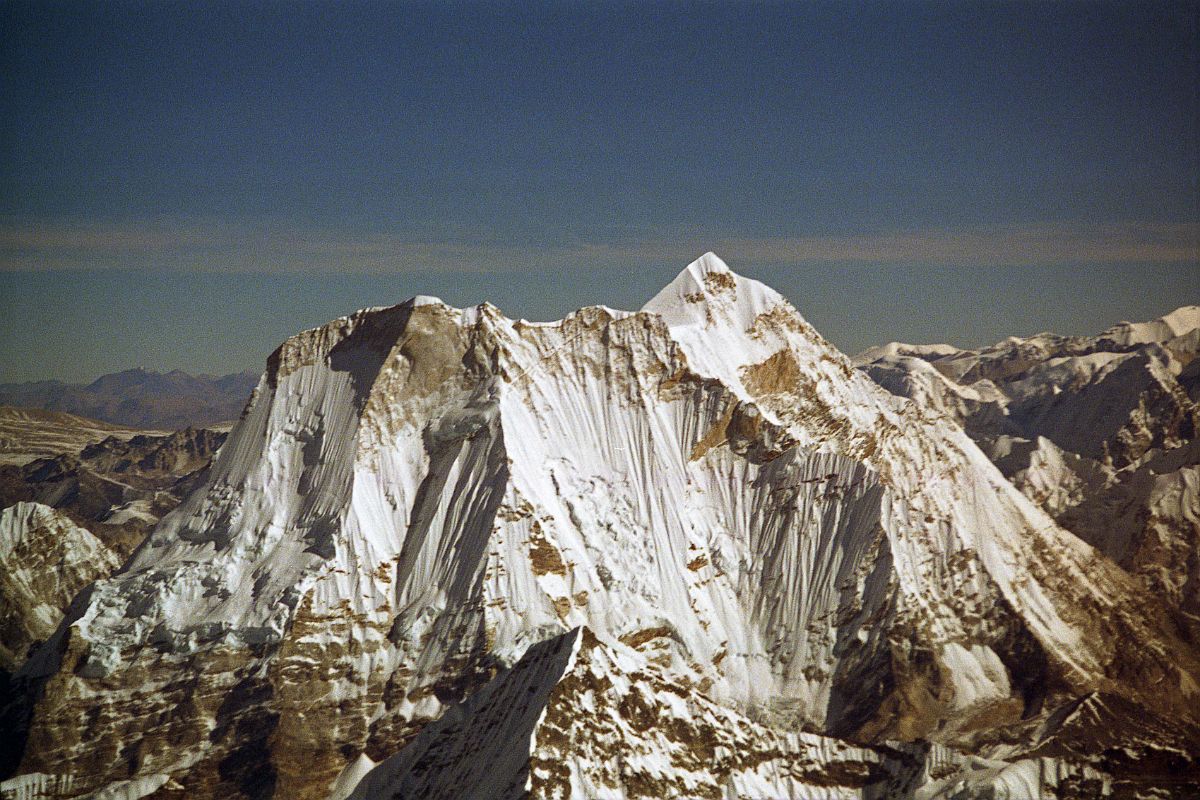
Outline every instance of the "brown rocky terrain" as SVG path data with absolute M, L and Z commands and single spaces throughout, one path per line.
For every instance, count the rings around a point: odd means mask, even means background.
M 171 433 L 135 433 L 128 431 L 51 456 L 36 457 L 21 464 L 0 465 L 0 508 L 24 501 L 45 504 L 97 536 L 123 560 L 128 556 L 163 515 L 174 509 L 188 492 L 202 480 L 205 468 L 228 434 L 222 429 L 187 429 Z M 13 442 L 13 451 L 26 452 L 32 448 Z M 43 439 L 35 439 L 36 446 L 44 449 Z
M 139 545 L 161 517 L 172 511 L 195 486 L 202 482 L 212 458 L 227 437 L 227 425 L 217 429 L 187 429 L 173 433 L 139 432 L 59 412 L 0 407 L 0 431 L 5 463 L 0 464 L 0 616 L 0 718 L 12 720 L 11 676 L 34 648 L 56 631 L 71 601 L 92 582 L 112 574 Z

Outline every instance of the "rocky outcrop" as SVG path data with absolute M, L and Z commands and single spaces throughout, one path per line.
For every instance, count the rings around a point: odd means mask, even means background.
M 131 483 L 149 485 L 161 479 L 177 479 L 195 472 L 207 465 L 226 438 L 226 432 L 220 430 L 187 428 L 163 436 L 139 435 L 126 439 L 110 437 L 81 449 L 79 458 L 97 472 L 125 476 Z
M 118 565 L 117 556 L 91 534 L 51 508 L 35 503 L 19 503 L 0 512 L 0 617 L 0 670 L 10 672 L 23 663 L 29 647 L 50 637 L 61 622 L 65 608 L 79 591 L 97 578 L 110 574 Z

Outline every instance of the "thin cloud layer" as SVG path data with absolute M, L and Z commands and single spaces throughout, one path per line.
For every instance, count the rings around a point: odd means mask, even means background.
M 923 230 L 824 236 L 756 237 L 709 235 L 696 231 L 575 239 L 568 242 L 505 241 L 489 234 L 444 236 L 242 225 L 210 222 L 78 223 L 11 222 L 0 225 L 0 269 L 7 271 L 129 268 L 234 272 L 417 272 L 480 273 L 585 267 L 592 268 L 681 261 L 707 249 L 744 264 L 922 264 L 969 267 L 1042 266 L 1068 264 L 1175 264 L 1200 262 L 1200 225 L 1131 223 L 1084 226 L 1057 225 L 999 226 L 946 231 Z

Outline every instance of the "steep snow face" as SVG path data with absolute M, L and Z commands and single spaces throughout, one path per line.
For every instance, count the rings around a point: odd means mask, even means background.
M 49 637 L 58 626 L 70 601 L 80 590 L 98 577 L 111 573 L 118 565 L 117 557 L 94 536 L 51 508 L 40 504 L 22 502 L 0 511 L 0 621 L 0 669 L 12 671 L 23 662 L 30 646 Z
M 812 730 L 869 741 L 925 737 L 980 747 L 992 737 L 1018 741 L 1053 708 L 1093 690 L 1134 698 L 1153 716 L 1177 717 L 1194 693 L 1194 656 L 1174 638 L 1128 576 L 1061 529 L 1009 484 L 953 422 L 894 400 L 820 337 L 777 292 L 736 275 L 711 253 L 691 265 L 639 313 L 591 307 L 547 325 L 508 320 L 490 305 L 459 311 L 429 297 L 361 312 L 299 335 L 280 347 L 200 490 L 162 523 L 120 574 L 99 583 L 22 673 L 41 690 L 22 763 L 26 771 L 74 775 L 81 791 L 133 776 L 170 775 L 163 796 L 316 798 L 352 782 L 345 776 L 399 752 L 403 766 L 389 772 L 432 788 L 448 774 L 411 777 L 429 758 L 402 755 L 440 731 L 456 742 L 455 718 L 426 726 L 547 642 L 585 625 L 609 653 L 633 652 L 726 725 L 750 717 L 765 729 Z M 730 779 L 673 761 L 654 768 L 687 786 L 774 786 L 785 766 Z M 620 728 L 594 744 L 594 763 L 609 763 L 636 732 L 651 753 L 656 734 Z M 575 663 L 559 648 L 547 677 L 521 686 L 552 694 Z M 787 740 L 783 761 L 806 776 L 821 750 Z M 495 722 L 524 732 L 537 704 Z M 569 785 L 608 779 L 580 760 Z

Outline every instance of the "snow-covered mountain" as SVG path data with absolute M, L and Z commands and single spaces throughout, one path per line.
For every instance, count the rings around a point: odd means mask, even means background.
M 1122 323 L 1094 337 L 1069 337 L 1046 333 L 1027 338 L 1014 337 L 979 350 L 960 350 L 947 345 L 919 346 L 893 343 L 858 355 L 854 361 L 888 390 L 951 414 L 978 438 L 1017 436 L 1032 441 L 1044 436 L 1061 448 L 1115 468 L 1137 463 L 1152 450 L 1171 449 L 1194 437 L 1200 417 L 1196 404 L 1197 383 L 1192 366 L 1200 349 L 1200 306 L 1186 306 L 1150 323 Z
M 1119 324 L 1093 337 L 1065 337 L 1046 333 L 1028 338 L 1012 338 L 980 350 L 961 350 L 944 345 L 916 346 L 894 343 L 865 352 L 856 358 L 862 369 L 889 391 L 956 419 L 1013 483 L 1065 526 L 1122 565 L 1172 608 L 1192 639 L 1200 635 L 1200 348 L 1200 306 L 1184 306 L 1153 322 Z
M 19 671 L 8 720 L 23 731 L 9 792 L 71 797 L 108 788 L 110 796 L 299 798 L 396 797 L 1082 797 L 1180 784 L 1196 777 L 1198 655 L 1172 616 L 1125 571 L 1064 528 L 1009 482 L 947 413 L 892 397 L 818 335 L 777 292 L 736 275 L 710 253 L 690 265 L 638 313 L 588 307 L 552 324 L 507 319 L 491 305 L 456 310 L 431 297 L 360 312 L 290 338 L 271 357 L 249 405 L 197 491 L 160 524 L 119 573 L 80 594 L 56 633 Z

